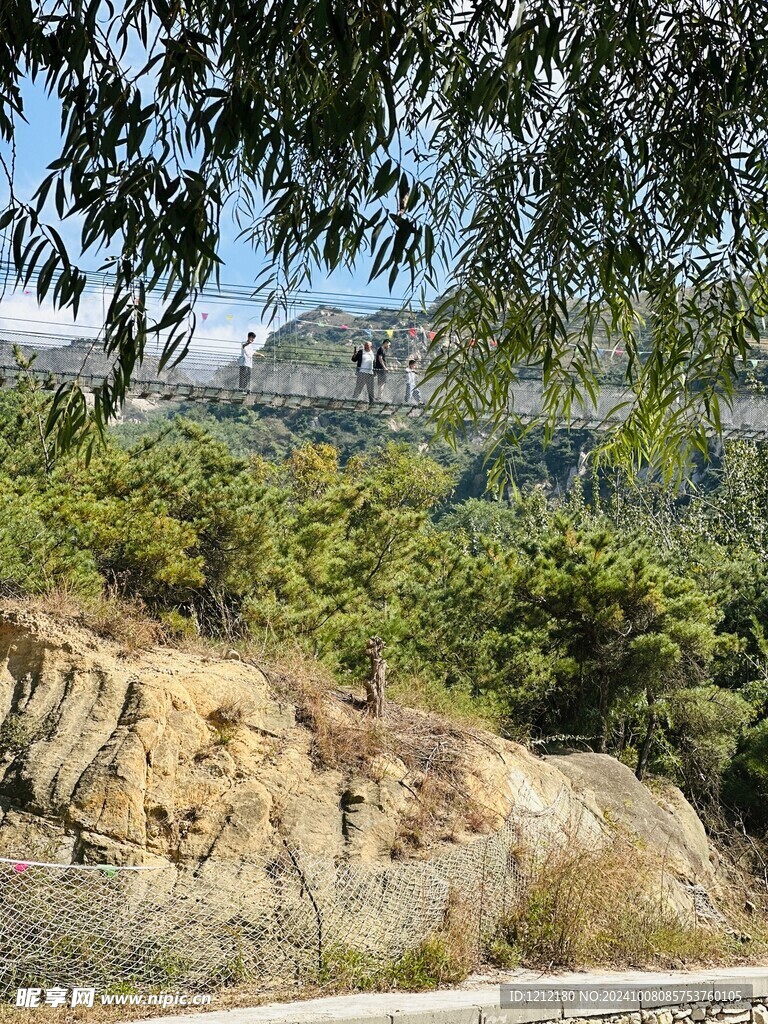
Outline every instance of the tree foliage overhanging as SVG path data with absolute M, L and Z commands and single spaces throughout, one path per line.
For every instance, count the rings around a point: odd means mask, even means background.
M 1 219 L 18 273 L 58 305 L 76 307 L 85 282 L 76 262 L 106 246 L 120 255 L 118 279 L 105 324 L 104 345 L 116 357 L 113 374 L 98 396 L 100 422 L 118 406 L 151 332 L 169 332 L 165 356 L 176 359 L 186 347 L 196 290 L 217 275 L 221 214 L 233 212 L 243 234 L 265 255 L 272 298 L 322 272 L 371 258 L 373 279 L 449 282 L 436 341 L 475 338 L 475 346 L 453 345 L 434 365 L 448 372 L 438 416 L 449 433 L 483 411 L 500 434 L 509 429 L 508 388 L 522 362 L 540 364 L 545 381 L 545 418 L 550 422 L 595 388 L 596 347 L 608 336 L 624 344 L 635 408 L 612 444 L 617 457 L 648 459 L 702 442 L 766 309 L 768 28 L 763 0 L 588 0 L 482 0 L 459 8 L 450 0 L 369 3 L 332 0 L 128 0 L 7 0 L 0 12 L 0 131 L 6 145 L 10 198 Z M 32 198 L 19 193 L 13 149 L 25 78 L 43 84 L 62 106 L 62 150 Z M 84 397 L 72 386 L 55 405 L 67 435 L 81 431 L 87 419 Z M 68 216 L 80 217 L 82 253 L 67 253 L 55 224 Z M 165 288 L 165 308 L 155 324 L 142 314 L 145 289 Z

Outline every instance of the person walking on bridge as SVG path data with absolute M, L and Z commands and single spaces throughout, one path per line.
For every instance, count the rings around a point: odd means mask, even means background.
M 383 341 L 382 345 L 377 349 L 374 364 L 374 368 L 377 385 L 377 399 L 381 402 L 390 367 L 387 362 L 390 349 L 390 342 L 388 339 Z
M 353 396 L 353 400 L 357 399 L 365 388 L 367 388 L 369 406 L 374 400 L 374 362 L 375 358 L 372 346 L 370 341 L 365 341 L 361 349 L 355 348 L 352 359 L 357 365 L 357 378 Z
M 424 404 L 421 394 L 417 385 L 417 365 L 415 359 L 410 359 L 408 363 L 408 368 L 406 378 L 406 388 L 405 403 L 410 405 L 413 399 L 420 405 Z
M 241 354 L 238 361 L 239 369 L 239 390 L 248 392 L 250 388 L 253 357 L 256 347 L 256 336 L 254 332 L 249 332 L 246 341 L 242 343 Z

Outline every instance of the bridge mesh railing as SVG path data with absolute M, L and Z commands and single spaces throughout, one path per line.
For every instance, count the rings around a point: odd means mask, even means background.
M 358 374 L 353 365 L 327 366 L 255 357 L 252 368 L 244 373 L 229 354 L 191 352 L 179 366 L 160 369 L 157 357 L 148 354 L 134 376 L 130 390 L 137 395 L 199 399 L 205 401 L 256 401 L 268 404 L 328 408 L 374 409 L 379 412 L 428 404 L 443 381 L 439 375 L 418 383 L 418 394 L 409 393 L 405 369 L 394 369 L 383 375 Z M 110 372 L 112 360 L 89 340 L 60 346 L 18 346 L 25 358 L 36 357 L 30 373 L 49 387 L 77 379 L 84 387 L 97 387 Z M 603 386 L 596 401 L 574 402 L 569 419 L 570 426 L 598 429 L 624 420 L 631 406 L 631 395 L 616 386 Z M 759 437 L 768 434 L 768 400 L 759 396 L 739 394 L 721 406 L 723 432 Z M 545 408 L 541 384 L 535 380 L 522 380 L 509 390 L 508 411 L 524 421 L 539 419 Z M 14 343 L 0 339 L 0 385 L 12 386 L 22 374 L 14 356 Z
M 351 363 L 335 367 L 255 357 L 252 368 L 243 370 L 230 356 L 191 352 L 179 366 L 160 368 L 157 357 L 148 354 L 134 374 L 131 387 L 132 393 L 164 394 L 170 391 L 180 396 L 209 397 L 216 393 L 229 397 L 250 395 L 263 400 L 286 398 L 304 399 L 309 404 L 319 401 L 399 406 L 426 403 L 434 392 L 438 382 L 419 383 L 419 392 L 412 397 L 407 396 L 407 378 L 405 369 L 392 370 L 385 374 L 359 374 Z M 51 377 L 57 382 L 78 380 L 86 386 L 96 386 L 108 376 L 113 361 L 101 350 L 90 343 L 75 343 L 69 346 L 32 348 L 28 345 L 17 346 L 26 360 L 35 355 L 30 373 L 42 382 Z M 13 354 L 14 345 L 0 340 L 0 370 L 6 384 L 12 383 L 22 375 Z
M 500 831 L 422 862 L 368 864 L 336 861 L 285 846 L 264 859 L 138 872 L 0 864 L 0 997 L 12 997 L 19 987 L 91 986 L 100 991 L 174 986 L 193 988 L 244 981 L 267 987 L 292 981 L 317 979 L 340 952 L 354 950 L 376 961 L 388 961 L 421 944 L 441 926 L 458 899 L 478 945 L 520 896 L 540 857 L 579 831 L 588 838 L 594 819 L 574 812 L 562 795 L 545 813 L 515 812 Z

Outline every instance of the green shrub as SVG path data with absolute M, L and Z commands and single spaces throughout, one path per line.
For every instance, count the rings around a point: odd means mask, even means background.
M 369 991 L 383 991 L 398 990 L 421 991 L 434 989 L 442 985 L 457 983 L 467 976 L 467 966 L 460 952 L 451 950 L 449 941 L 446 936 L 434 935 L 412 950 L 408 950 L 399 957 L 386 962 L 352 948 L 337 948 L 330 951 L 323 957 L 323 965 L 317 976 L 318 983 L 340 990 Z

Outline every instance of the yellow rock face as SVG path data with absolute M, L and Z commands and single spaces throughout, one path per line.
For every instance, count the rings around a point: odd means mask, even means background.
M 541 820 L 540 832 L 568 828 L 570 840 L 591 843 L 617 820 L 665 855 L 685 881 L 708 880 L 709 852 L 702 826 L 679 792 L 671 789 L 658 801 L 618 762 L 600 755 L 574 755 L 544 759 L 488 733 L 391 705 L 380 738 L 361 756 L 359 737 L 372 738 L 371 725 L 359 703 L 329 691 L 321 694 L 322 727 L 336 737 L 339 754 L 330 764 L 318 759 L 319 725 L 297 711 L 297 702 L 250 663 L 162 648 L 129 655 L 86 631 L 13 606 L 0 607 L 0 853 L 12 857 L 135 864 L 217 865 L 217 879 L 246 870 L 289 842 L 310 854 L 365 861 L 427 856 L 499 829 L 514 809 Z M 559 814 L 546 816 L 554 804 Z

